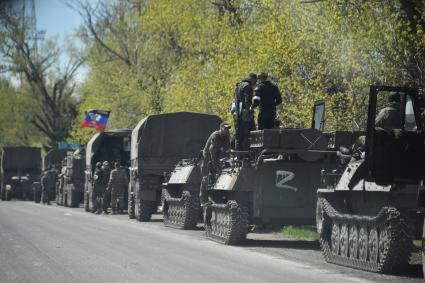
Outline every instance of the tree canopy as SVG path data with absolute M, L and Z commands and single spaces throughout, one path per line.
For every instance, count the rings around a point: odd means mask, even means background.
M 284 127 L 308 126 L 314 100 L 325 100 L 327 109 L 326 130 L 337 129 L 355 130 L 365 128 L 367 95 L 370 84 L 407 85 L 424 89 L 425 55 L 425 5 L 423 1 L 403 0 L 386 1 L 342 0 L 335 1 L 269 0 L 139 0 L 103 1 L 69 0 L 68 5 L 79 12 L 84 22 L 78 33 L 84 44 L 87 72 L 84 82 L 78 87 L 79 99 L 78 115 L 73 124 L 70 138 L 86 142 L 93 133 L 91 129 L 83 129 L 78 124 L 85 110 L 93 108 L 112 110 L 108 128 L 131 128 L 148 114 L 178 111 L 194 111 L 218 114 L 224 119 L 231 120 L 229 110 L 235 85 L 250 72 L 267 72 L 278 85 L 283 95 L 283 103 L 278 110 L 281 123 Z

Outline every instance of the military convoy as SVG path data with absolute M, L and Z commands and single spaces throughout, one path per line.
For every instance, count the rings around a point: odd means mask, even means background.
M 425 101 L 415 89 L 383 86 L 371 86 L 370 91 L 367 127 L 365 143 L 352 149 L 340 148 L 341 166 L 322 171 L 322 182 L 318 192 L 316 221 L 323 253 L 327 262 L 375 272 L 393 272 L 405 268 L 413 248 L 413 239 L 422 239 L 423 246 L 422 253 L 424 249 L 425 227 L 422 231 L 425 208 L 425 190 L 423 185 L 425 170 L 423 115 L 425 108 Z M 401 108 L 404 114 L 399 118 L 403 121 L 394 121 L 402 127 L 388 128 L 380 128 L 375 125 L 376 111 L 381 108 L 377 106 L 388 92 L 402 93 Z
M 84 196 L 84 205 L 85 211 L 93 211 L 94 207 L 93 198 L 93 192 L 95 177 L 94 170 L 95 172 L 95 166 L 97 162 L 102 162 L 107 161 L 113 166 L 114 162 L 118 161 L 123 165 L 129 166 L 130 160 L 130 147 L 131 129 L 118 129 L 95 134 L 88 143 L 86 147 L 85 158 L 85 168 L 84 175 L 85 173 Z M 126 206 L 127 202 L 124 202 L 125 205 Z
M 183 158 L 194 158 L 198 156 L 206 141 L 211 132 L 217 129 L 221 121 L 218 116 L 206 114 L 186 112 L 180 112 L 176 113 L 172 113 L 148 116 L 139 123 L 134 129 L 132 133 L 131 148 L 131 159 L 128 213 L 130 218 L 135 218 L 140 221 L 150 221 L 152 213 L 156 212 L 157 208 L 165 197 L 165 204 L 169 201 L 170 197 L 176 199 L 182 199 L 183 195 L 182 189 L 177 186 L 170 185 L 165 188 L 166 196 L 161 199 L 162 185 L 165 179 L 164 173 L 169 174 L 173 169 L 176 163 Z M 165 210 L 168 211 L 169 206 L 165 205 Z
M 55 159 L 50 151 L 44 160 L 44 169 L 64 160 L 57 203 L 76 208 L 83 199 L 86 212 L 93 209 L 92 197 L 95 163 L 107 161 L 112 165 L 116 160 L 129 167 L 128 216 L 141 221 L 149 221 L 161 204 L 165 226 L 183 229 L 194 229 L 198 222 L 203 222 L 208 239 L 231 245 L 244 243 L 249 226 L 293 225 L 316 224 L 324 257 L 328 262 L 374 272 L 393 272 L 406 266 L 413 248 L 413 239 L 422 239 L 424 263 L 425 231 L 424 223 L 425 201 L 424 174 L 425 170 L 424 123 L 425 100 L 412 88 L 371 86 L 366 132 L 335 131 L 324 132 L 324 102 L 315 103 L 311 128 L 299 129 L 272 129 L 251 132 L 249 151 L 231 151 L 230 156 L 222 160 L 222 166 L 217 174 L 208 175 L 208 201 L 202 208 L 198 196 L 202 178 L 200 170 L 200 153 L 209 135 L 218 128 L 221 119 L 214 115 L 186 112 L 151 115 L 142 120 L 132 131 L 128 129 L 113 130 L 95 134 L 85 148 L 85 152 L 65 152 L 66 156 Z M 29 198 L 29 184 L 40 172 L 40 150 L 33 148 L 3 148 L 1 158 L 1 196 L 3 201 L 12 197 Z M 391 91 L 402 92 L 403 121 L 401 129 L 383 129 L 375 126 L 376 111 L 383 100 L 380 95 Z
M 41 169 L 41 152 L 40 148 L 34 147 L 2 147 L 0 154 L 0 192 L 2 201 L 14 198 L 25 200 L 33 200 L 32 183 L 39 177 Z

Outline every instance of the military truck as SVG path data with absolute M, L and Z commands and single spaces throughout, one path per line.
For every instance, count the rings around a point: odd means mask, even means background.
M 326 261 L 332 263 L 373 272 L 395 272 L 406 267 L 413 248 L 412 240 L 421 238 L 424 247 L 425 230 L 423 227 L 425 207 L 425 190 L 423 184 L 425 173 L 424 138 L 424 119 L 425 102 L 424 97 L 419 95 L 416 89 L 402 87 L 370 86 L 368 114 L 365 142 L 359 146 L 352 148 L 340 148 L 338 154 L 341 159 L 340 166 L 322 170 L 322 179 L 318 194 L 316 213 L 316 219 L 322 250 Z M 401 102 L 398 106 L 401 115 L 388 116 L 399 126 L 382 128 L 375 125 L 378 110 L 384 108 L 385 98 L 391 92 L 401 93 Z
M 84 195 L 85 175 L 84 171 L 85 167 L 85 156 L 84 152 L 78 150 L 74 152 L 68 152 L 65 161 L 62 179 L 63 201 L 63 206 L 74 207 L 78 207 L 80 203 L 84 200 Z
M 92 199 L 92 195 L 94 183 L 94 176 L 95 166 L 97 162 L 101 162 L 108 161 L 112 169 L 115 161 L 119 161 L 123 166 L 130 166 L 130 153 L 131 129 L 117 129 L 115 130 L 111 130 L 95 134 L 88 143 L 86 147 L 85 158 L 85 174 L 84 197 L 84 205 L 85 211 L 92 211 L 94 206 Z M 124 200 L 125 210 L 127 205 L 126 201 Z M 126 199 L 129 197 L 125 195 Z
M 61 164 L 63 160 L 67 155 L 67 152 L 72 151 L 69 149 L 59 149 L 55 148 L 48 151 L 46 155 L 43 157 L 42 172 L 46 172 L 49 170 L 60 170 Z M 58 193 L 58 180 L 55 180 L 56 185 L 54 191 L 50 192 L 50 200 L 56 200 L 57 203 L 60 202 L 59 199 L 61 197 L 61 193 Z M 41 198 L 41 185 L 35 184 L 33 192 L 34 196 L 34 202 L 40 202 Z M 58 174 L 61 172 L 57 172 Z
M 40 174 L 41 168 L 41 153 L 40 148 L 34 147 L 3 147 L 0 152 L 0 177 L 1 181 L 0 186 L 1 200 L 11 200 L 12 198 L 16 198 L 25 200 L 27 199 L 32 200 L 32 194 L 31 190 L 32 184 L 37 179 Z
M 218 116 L 207 114 L 187 112 L 179 112 L 156 115 L 151 115 L 142 120 L 134 129 L 132 133 L 131 152 L 131 159 L 128 213 L 130 218 L 135 218 L 140 221 L 150 221 L 152 213 L 156 212 L 161 200 L 162 183 L 165 181 L 164 173 L 169 174 L 173 169 L 176 163 L 183 158 L 191 159 L 197 156 L 211 133 L 218 128 L 221 120 Z M 181 198 L 182 190 L 177 186 L 168 186 L 167 191 L 172 197 Z

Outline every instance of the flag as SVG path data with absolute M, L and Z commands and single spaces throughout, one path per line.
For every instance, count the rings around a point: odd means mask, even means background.
M 92 109 L 85 111 L 85 115 L 83 121 L 79 124 L 83 127 L 95 128 L 97 131 L 102 132 L 105 130 L 107 122 L 109 117 L 110 111 Z

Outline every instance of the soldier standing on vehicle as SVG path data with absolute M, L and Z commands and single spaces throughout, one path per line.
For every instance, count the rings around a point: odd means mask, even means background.
M 385 129 L 385 130 L 400 129 L 402 128 L 403 118 L 403 114 L 401 104 L 401 96 L 399 92 L 391 92 L 388 98 L 388 105 L 380 111 L 375 120 L 375 126 Z
M 125 167 L 121 166 L 119 162 L 115 162 L 115 168 L 111 172 L 108 187 L 108 189 L 111 193 L 111 200 L 112 214 L 116 214 L 117 212 L 122 213 L 122 208 L 124 197 L 125 190 L 128 188 L 129 179 L 128 181 L 127 173 Z M 119 203 L 119 207 L 118 208 L 118 203 Z
M 202 153 L 202 157 L 201 170 L 202 180 L 200 190 L 200 200 L 203 205 L 208 202 L 206 194 L 208 183 L 208 177 L 210 174 L 215 177 L 215 173 L 216 175 L 219 171 L 220 167 L 220 157 L 226 153 L 229 149 L 230 145 L 229 136 L 229 129 L 232 127 L 226 122 L 221 122 L 219 130 L 213 132 L 208 139 Z
M 257 81 L 257 77 L 255 73 L 250 73 L 245 79 L 237 83 L 234 93 L 234 101 L 232 105 L 232 112 L 234 120 L 235 132 L 235 150 L 249 150 L 249 139 L 250 131 L 255 130 L 254 113 L 251 108 L 252 104 L 253 93 L 253 89 Z
M 110 200 L 110 193 L 108 189 L 109 178 L 110 176 L 111 171 L 110 166 L 108 161 L 104 161 L 102 164 L 102 175 L 101 179 L 102 193 L 102 206 L 103 212 L 104 214 L 108 214 L 107 210 L 109 206 Z
M 258 130 L 267 129 L 273 129 L 275 125 L 276 113 L 276 107 L 282 103 L 282 98 L 281 93 L 278 87 L 270 81 L 268 79 L 268 75 L 263 72 L 258 75 L 259 84 L 254 88 L 254 100 L 253 104 L 252 109 L 255 109 L 258 105 L 260 109 L 258 116 Z
M 103 191 L 101 184 L 102 176 L 103 172 L 102 168 L 102 164 L 99 162 L 97 162 L 95 167 L 94 178 L 94 182 L 92 195 L 93 211 L 93 212 L 97 214 L 101 213 L 102 209 L 101 204 L 101 198 Z

